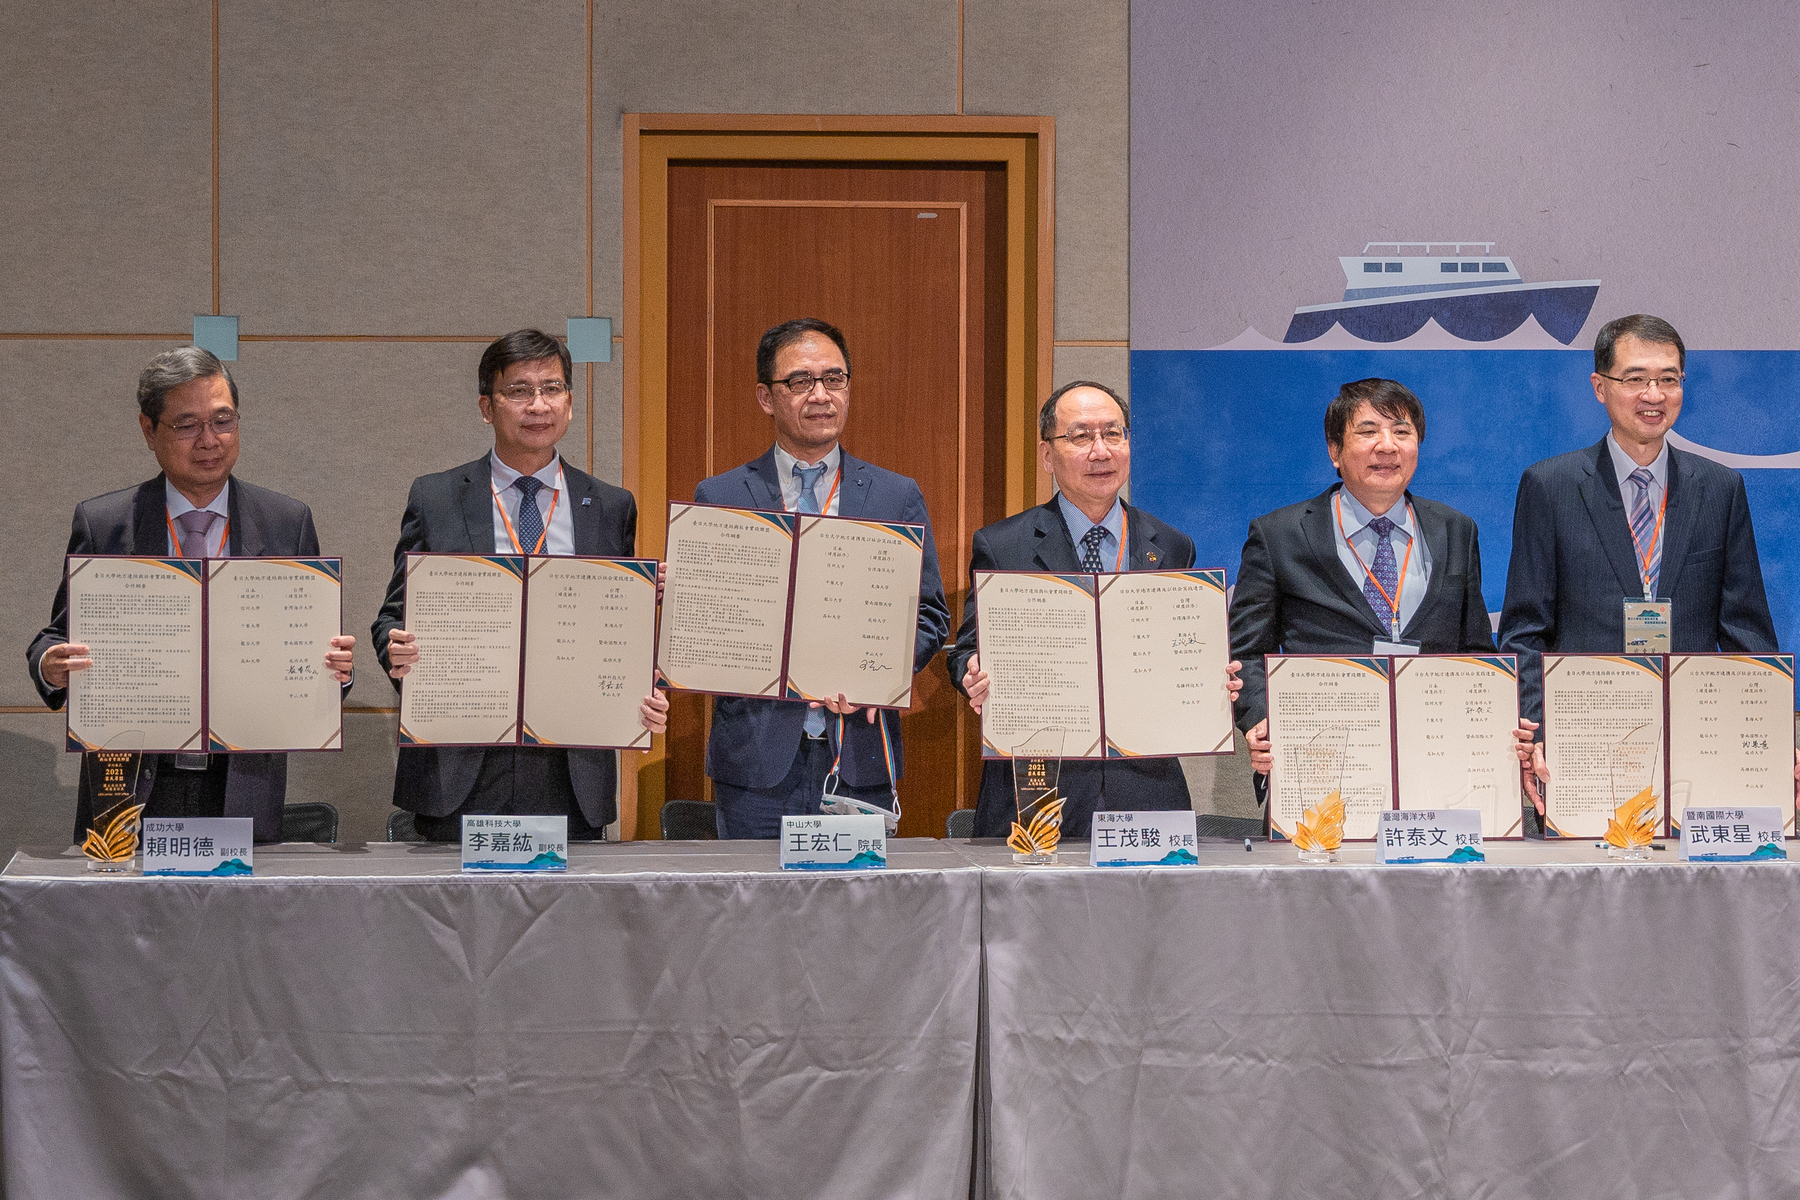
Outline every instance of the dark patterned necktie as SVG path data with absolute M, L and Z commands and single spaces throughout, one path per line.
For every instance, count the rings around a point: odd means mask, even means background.
M 1390 629 L 1396 628 L 1395 613 L 1389 598 L 1395 596 L 1398 583 L 1398 570 L 1393 546 L 1390 535 L 1397 526 L 1387 517 L 1378 517 L 1368 526 L 1376 532 L 1378 540 L 1369 578 L 1365 579 L 1363 592 L 1379 620 Z
M 545 484 L 533 476 L 524 475 L 514 482 L 522 494 L 516 522 L 516 530 L 522 552 L 528 555 L 537 552 L 544 533 L 543 518 L 535 498 Z
M 1082 538 L 1083 552 L 1082 564 L 1085 571 L 1098 574 L 1104 570 L 1100 556 L 1099 549 L 1102 541 L 1108 532 L 1104 527 L 1095 525 Z

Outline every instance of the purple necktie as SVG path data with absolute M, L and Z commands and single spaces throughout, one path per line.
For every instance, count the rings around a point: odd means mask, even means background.
M 1396 628 L 1396 617 L 1390 598 L 1395 596 L 1398 582 L 1398 571 L 1393 546 L 1389 536 L 1397 526 L 1387 517 L 1379 517 L 1370 522 L 1369 527 L 1375 531 L 1379 538 L 1369 578 L 1365 579 L 1363 592 L 1379 620 L 1391 630 Z
M 192 559 L 207 557 L 207 535 L 218 518 L 218 514 L 210 510 L 196 509 L 184 513 L 174 519 L 179 529 L 179 551 L 182 557 Z

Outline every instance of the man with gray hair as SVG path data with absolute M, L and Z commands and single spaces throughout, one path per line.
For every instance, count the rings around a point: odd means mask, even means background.
M 157 354 L 140 374 L 137 391 L 140 429 L 162 472 L 142 484 L 85 500 L 75 510 L 67 553 L 191 558 L 319 555 L 319 543 L 307 505 L 232 477 L 239 450 L 238 388 L 222 361 L 201 347 L 186 346 Z M 285 754 L 146 754 L 136 784 L 146 817 L 252 816 L 256 841 L 280 840 L 286 777 Z M 56 591 L 50 624 L 37 635 L 27 653 L 29 673 L 47 707 L 59 710 L 66 701 L 69 674 L 93 666 L 88 646 L 68 643 L 67 580 Z M 325 656 L 326 667 L 346 686 L 350 680 L 354 637 L 337 636 Z M 79 844 L 95 817 L 90 770 L 82 770 L 74 837 Z

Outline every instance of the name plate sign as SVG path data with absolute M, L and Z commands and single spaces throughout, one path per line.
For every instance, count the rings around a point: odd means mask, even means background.
M 1743 862 L 1787 859 L 1784 835 L 1784 810 L 1778 806 L 1738 808 L 1688 808 L 1683 810 L 1680 834 L 1680 859 L 1701 862 Z
M 1196 866 L 1196 819 L 1193 810 L 1142 811 L 1103 811 L 1093 814 L 1090 845 L 1089 865 L 1095 867 Z
M 883 868 L 887 867 L 885 822 L 882 817 L 868 814 L 846 815 L 783 816 L 780 843 L 780 867 L 784 870 L 834 870 Z
M 224 818 L 149 818 L 142 821 L 143 874 L 148 875 L 213 876 L 222 877 L 251 875 L 253 870 L 253 819 L 245 817 Z
M 462 821 L 462 870 L 467 871 L 567 871 L 567 816 L 463 816 Z
M 1437 810 L 1390 811 L 1379 813 L 1376 860 L 1383 864 L 1459 863 L 1485 861 L 1481 828 L 1481 811 L 1476 809 L 1441 809 Z

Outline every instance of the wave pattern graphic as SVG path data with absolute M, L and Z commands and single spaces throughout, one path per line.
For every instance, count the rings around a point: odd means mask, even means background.
M 1304 342 L 1276 342 L 1251 326 L 1227 343 L 1210 348 L 1216 350 L 1280 350 L 1284 351 L 1353 350 L 1562 350 L 1567 348 L 1543 329 L 1534 316 L 1528 316 L 1519 326 L 1498 339 L 1482 342 L 1464 340 L 1449 333 L 1434 320 L 1428 320 L 1413 333 L 1401 341 L 1387 343 L 1361 339 L 1336 322 L 1314 339 Z
M 1519 328 L 1529 316 L 1561 344 L 1567 346 L 1578 335 L 1593 306 L 1600 285 L 1596 283 L 1508 289 L 1477 293 L 1435 293 L 1415 299 L 1353 302 L 1295 313 L 1283 340 L 1288 344 L 1311 342 L 1338 324 L 1355 337 L 1374 343 L 1389 344 L 1407 339 L 1433 320 L 1451 336 L 1473 343 L 1491 343 Z

